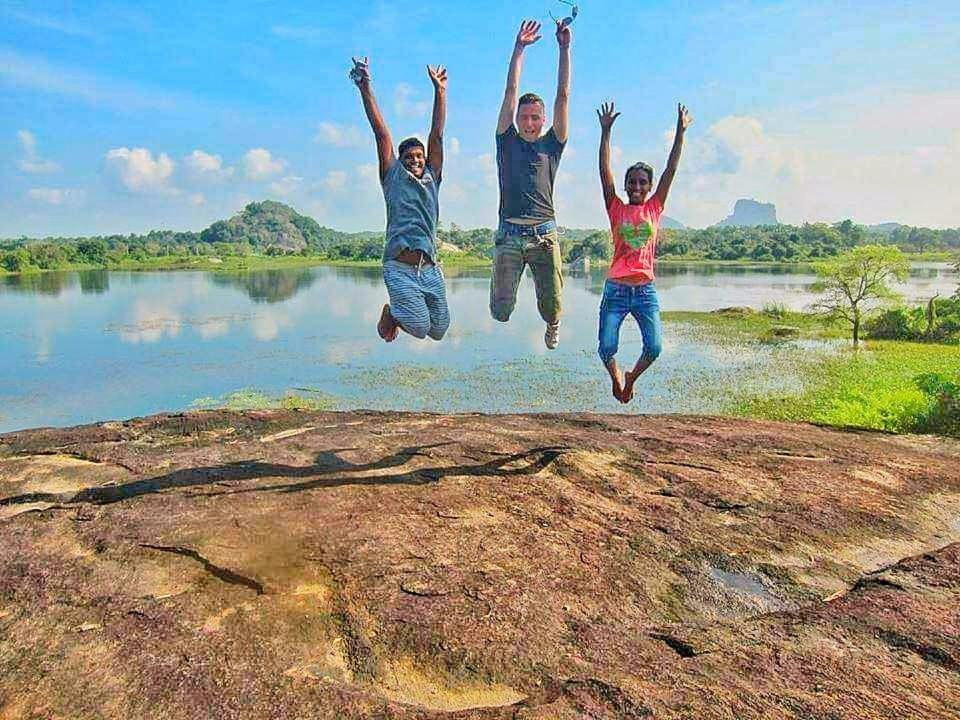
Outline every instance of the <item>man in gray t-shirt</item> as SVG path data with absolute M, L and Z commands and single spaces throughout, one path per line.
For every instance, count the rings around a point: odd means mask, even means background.
M 557 22 L 556 34 L 559 50 L 558 87 L 555 101 L 553 126 L 542 135 L 546 118 L 544 102 L 539 96 L 529 93 L 517 98 L 524 50 L 539 39 L 540 23 L 524 20 L 518 33 L 509 67 L 506 89 L 498 121 L 496 141 L 500 196 L 498 228 L 490 293 L 490 311 L 495 319 L 506 323 L 515 307 L 517 290 L 525 265 L 530 264 L 533 274 L 539 312 L 546 324 L 545 343 L 550 350 L 558 346 L 562 284 L 561 260 L 553 200 L 553 188 L 560 160 L 568 136 L 568 106 L 570 79 L 570 48 L 572 33 L 568 22 Z
M 438 205 L 443 159 L 442 137 L 445 123 L 447 74 L 444 66 L 428 67 L 428 73 L 434 86 L 433 118 L 427 149 L 418 138 L 409 138 L 401 142 L 395 154 L 389 129 L 381 114 L 373 93 L 368 61 L 355 58 L 350 77 L 358 86 L 365 111 L 376 140 L 379 164 L 379 174 L 386 204 L 387 223 L 383 265 L 383 275 L 390 301 L 382 310 L 377 328 L 379 336 L 387 342 L 395 340 L 400 329 L 419 339 L 429 337 L 439 341 L 447 331 L 450 321 L 443 274 L 438 263 L 436 233 L 439 212 Z

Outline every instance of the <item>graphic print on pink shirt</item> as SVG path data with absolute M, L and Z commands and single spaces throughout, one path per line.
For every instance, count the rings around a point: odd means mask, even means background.
M 614 254 L 608 274 L 609 278 L 641 283 L 654 281 L 654 265 L 658 236 L 659 223 L 663 208 L 655 196 L 640 205 L 626 205 L 616 196 L 607 208 L 614 242 Z

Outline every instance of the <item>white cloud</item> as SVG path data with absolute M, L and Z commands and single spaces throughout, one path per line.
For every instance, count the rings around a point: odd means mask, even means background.
M 248 151 L 245 155 L 243 159 L 246 177 L 252 180 L 259 181 L 280 173 L 284 170 L 287 164 L 286 161 L 279 159 L 274 159 L 269 151 L 263 148 L 256 148 Z
M 365 180 L 379 180 L 379 170 L 376 164 L 368 163 L 370 164 L 362 164 L 357 166 L 357 172 L 360 177 Z
M 449 181 L 444 183 L 442 196 L 446 200 L 453 202 L 461 202 L 468 198 L 468 194 L 461 184 Z
M 270 191 L 276 195 L 285 197 L 295 193 L 302 183 L 303 178 L 298 176 L 286 176 L 278 180 L 270 183 L 269 187 Z
M 455 137 L 451 137 L 448 143 L 449 154 L 455 156 L 459 155 L 461 151 L 461 144 L 459 138 Z
M 318 127 L 318 132 L 314 139 L 317 142 L 343 148 L 350 147 L 359 147 L 366 144 L 366 138 L 360 128 L 354 125 L 339 125 L 335 123 L 325 121 L 320 123 Z
M 329 171 L 321 182 L 322 186 L 331 191 L 338 192 L 346 188 L 348 176 L 345 171 Z
M 481 172 L 482 179 L 485 184 L 490 187 L 494 187 L 498 185 L 497 168 L 495 159 L 492 153 L 485 153 L 476 157 L 475 163 Z
M 17 134 L 25 157 L 18 163 L 18 167 L 24 172 L 32 174 L 39 174 L 56 172 L 60 170 L 60 166 L 54 162 L 40 158 L 37 151 L 37 142 L 35 136 L 30 131 L 24 130 L 20 130 Z
M 192 205 L 197 206 L 201 206 L 205 204 L 206 200 L 205 196 L 201 193 L 196 193 L 189 196 L 189 201 Z
M 36 140 L 34 135 L 30 132 L 26 130 L 20 130 L 18 133 L 18 138 L 25 153 L 31 156 L 36 154 Z
M 48 188 L 43 187 L 29 189 L 27 194 L 31 199 L 48 204 L 53 205 L 77 204 L 83 200 L 84 195 L 83 191 L 77 189 L 61 188 Z
M 224 167 L 220 156 L 207 153 L 201 150 L 197 149 L 184 158 L 184 163 L 196 179 L 215 181 L 222 181 L 232 176 L 234 172 L 234 167 Z
M 764 123 L 756 117 L 734 115 L 721 118 L 711 125 L 699 136 L 695 130 L 688 131 L 677 179 L 671 189 L 668 214 L 691 226 L 705 226 L 714 224 L 729 215 L 736 200 L 740 198 L 751 198 L 777 204 L 781 221 L 786 207 L 794 207 L 793 201 L 806 181 L 807 158 L 803 152 L 785 137 L 770 133 Z M 662 159 L 653 158 L 658 179 L 675 134 L 674 128 L 663 132 Z
M 415 99 L 416 92 L 412 86 L 406 83 L 400 83 L 395 90 L 394 99 L 396 112 L 400 117 L 409 118 L 418 118 L 423 117 L 429 112 L 431 105 L 430 100 L 419 100 Z
M 106 156 L 107 163 L 117 174 L 123 185 L 131 192 L 149 194 L 178 194 L 178 190 L 169 184 L 175 168 L 175 163 L 167 154 L 161 153 L 154 159 L 151 151 L 145 148 L 122 148 L 110 149 Z
M 61 169 L 59 165 L 53 161 L 41 160 L 23 160 L 18 163 L 18 167 L 24 172 L 32 174 L 45 174 L 57 172 Z
M 737 115 L 721 118 L 700 134 L 695 127 L 688 133 L 681 166 L 671 194 L 668 214 L 692 226 L 711 225 L 729 214 L 738 197 L 776 203 L 779 220 L 790 223 L 836 221 L 846 218 L 869 224 L 886 221 L 937 227 L 960 225 L 960 205 L 949 200 L 949 194 L 960 182 L 960 148 L 955 131 L 960 124 L 960 93 L 953 91 L 924 94 L 883 94 L 867 88 L 846 97 L 808 100 L 764 119 Z M 665 133 L 665 146 L 672 140 L 672 133 Z

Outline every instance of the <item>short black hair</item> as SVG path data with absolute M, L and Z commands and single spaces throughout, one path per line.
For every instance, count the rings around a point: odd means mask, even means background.
M 398 149 L 398 157 L 402 159 L 403 156 L 407 150 L 415 147 L 419 147 L 423 150 L 425 150 L 423 143 L 417 137 L 410 137 L 401 142 Z
M 629 167 L 626 171 L 624 178 L 624 187 L 627 184 L 630 173 L 636 170 L 643 170 L 647 175 L 649 181 L 652 185 L 654 177 L 654 172 L 652 166 L 644 162 L 637 162 Z
M 538 95 L 534 93 L 526 93 L 520 97 L 518 103 L 518 108 L 526 104 L 531 104 L 538 103 L 545 109 L 545 104 L 542 98 Z

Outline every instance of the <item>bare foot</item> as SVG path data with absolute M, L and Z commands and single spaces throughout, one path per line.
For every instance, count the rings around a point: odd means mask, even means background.
M 623 388 L 623 378 L 621 373 L 618 368 L 615 374 L 611 374 L 612 384 L 612 391 L 613 395 L 618 401 L 623 402 L 622 398 Z
M 390 312 L 390 305 L 386 303 L 383 307 L 380 318 L 377 325 L 377 330 L 380 337 L 387 342 L 391 342 L 395 340 L 398 334 L 399 326 Z
M 634 395 L 633 391 L 635 382 L 640 374 L 631 370 L 626 372 L 624 376 L 624 384 L 620 399 L 622 403 L 628 403 L 633 399 Z

